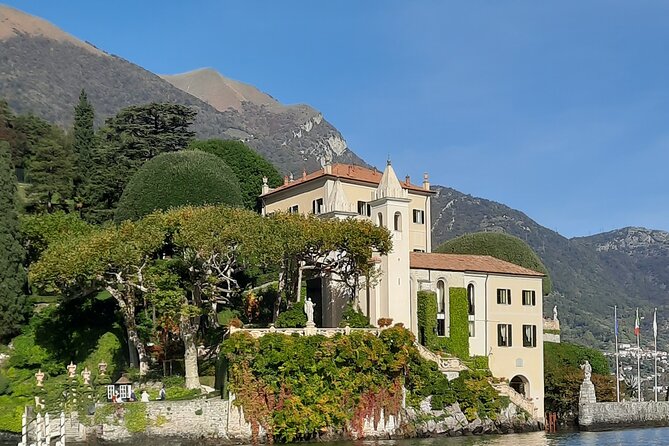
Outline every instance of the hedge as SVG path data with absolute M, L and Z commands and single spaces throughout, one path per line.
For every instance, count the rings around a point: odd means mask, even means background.
M 131 178 L 122 195 L 115 214 L 115 221 L 136 220 L 156 210 L 163 210 L 186 205 L 225 204 L 236 206 L 243 203 L 238 180 L 231 168 L 216 156 L 198 151 L 183 151 L 161 154 L 146 162 Z

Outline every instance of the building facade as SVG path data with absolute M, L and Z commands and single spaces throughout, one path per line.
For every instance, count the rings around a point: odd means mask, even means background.
M 400 182 L 389 162 L 383 172 L 358 166 L 340 164 L 324 166 L 321 170 L 296 178 L 286 177 L 282 186 L 272 189 L 264 185 L 261 197 L 263 215 L 279 211 L 318 215 L 324 218 L 349 218 L 368 219 L 389 230 L 393 244 L 392 252 L 378 258 L 379 276 L 373 283 L 361 284 L 356 304 L 373 322 L 381 318 L 391 318 L 394 323 L 402 323 L 418 337 L 417 294 L 419 290 L 429 290 L 437 293 L 437 336 L 450 336 L 449 309 L 449 288 L 466 288 L 468 298 L 469 350 L 471 355 L 487 356 L 493 376 L 507 379 L 514 388 L 533 402 L 538 414 L 543 414 L 543 342 L 542 313 L 543 303 L 542 282 L 543 274 L 488 256 L 437 254 L 431 252 L 431 228 L 430 199 L 434 195 L 426 173 L 421 186 L 412 184 L 409 177 Z M 312 279 L 307 285 L 319 312 L 316 322 L 319 326 L 333 327 L 338 325 L 348 298 L 339 294 L 332 281 Z

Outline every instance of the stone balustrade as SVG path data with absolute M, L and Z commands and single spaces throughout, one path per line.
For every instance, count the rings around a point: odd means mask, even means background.
M 295 335 L 306 336 L 321 335 L 327 337 L 333 337 L 338 334 L 348 335 L 354 332 L 364 332 L 371 333 L 378 336 L 383 329 L 384 328 L 352 328 L 348 326 L 344 327 L 331 327 L 333 328 L 321 327 L 287 328 L 277 328 L 272 325 L 268 328 L 242 328 L 230 327 L 230 334 L 238 332 L 246 332 L 255 338 L 259 338 L 267 334 L 277 333 L 287 335 Z
M 539 415 L 532 401 L 528 399 L 504 382 L 500 383 L 492 383 L 493 388 L 495 388 L 500 394 L 508 397 L 512 403 L 525 411 L 529 414 L 536 419 L 541 419 L 544 417 Z

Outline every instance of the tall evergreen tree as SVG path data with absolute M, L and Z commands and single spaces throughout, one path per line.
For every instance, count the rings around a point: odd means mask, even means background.
M 81 195 L 86 186 L 89 177 L 88 174 L 90 167 L 92 153 L 95 142 L 94 123 L 94 110 L 92 105 L 88 99 L 86 92 L 82 89 L 79 97 L 79 101 L 74 110 L 73 139 L 73 151 L 76 157 L 75 195 Z
M 74 177 L 75 175 L 73 155 L 68 145 L 48 136 L 40 141 L 30 162 L 29 169 L 29 180 L 31 184 L 29 191 L 30 199 L 35 207 L 51 212 L 57 204 L 63 209 L 66 205 L 66 201 L 72 198 Z
M 26 285 L 26 273 L 23 266 L 23 261 L 25 254 L 20 242 L 19 225 L 17 207 L 17 184 L 12 165 L 9 144 L 0 140 L 0 341 L 6 342 L 12 335 L 16 334 L 25 321 L 30 309 L 25 293 Z

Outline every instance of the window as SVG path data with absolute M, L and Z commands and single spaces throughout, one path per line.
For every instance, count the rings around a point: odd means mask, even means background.
M 370 205 L 366 202 L 362 201 L 358 201 L 357 204 L 357 213 L 360 215 L 369 217 L 370 215 L 371 217 L 371 205 Z
M 511 324 L 497 324 L 498 338 L 498 346 L 502 346 L 511 347 L 512 345 L 512 328 Z
M 413 222 L 417 224 L 424 224 L 424 211 L 422 210 L 414 209 L 413 212 Z
M 523 290 L 522 293 L 522 303 L 523 305 L 534 306 L 536 305 L 536 301 L 535 292 L 534 290 Z
M 511 303 L 511 290 L 509 289 L 497 289 L 497 303 L 499 304 L 503 304 L 510 305 Z
M 445 284 L 443 280 L 439 280 L 437 283 L 437 336 L 446 336 L 446 309 Z
M 468 306 L 468 314 L 470 315 L 474 315 L 475 313 L 475 301 L 474 288 L 474 284 L 469 284 L 467 288 Z
M 288 210 L 289 213 L 293 214 L 297 214 L 299 211 L 299 206 L 297 205 L 292 205 Z
M 469 337 L 475 337 L 475 322 L 474 320 L 470 320 L 469 319 L 468 324 Z
M 380 211 L 376 217 L 376 221 L 379 225 L 379 226 L 383 227 L 383 215 Z
M 324 199 L 320 198 L 316 200 L 313 200 L 312 205 L 312 213 L 317 215 L 322 213 L 323 205 L 323 200 Z
M 523 325 L 523 347 L 536 347 L 537 339 L 536 325 Z
M 400 212 L 396 212 L 394 215 L 394 230 L 397 231 L 402 231 L 402 216 Z

